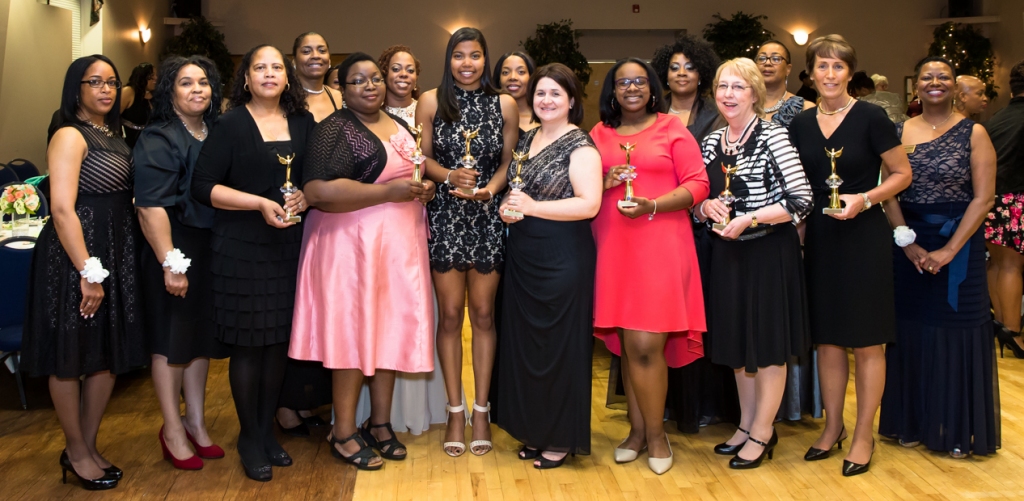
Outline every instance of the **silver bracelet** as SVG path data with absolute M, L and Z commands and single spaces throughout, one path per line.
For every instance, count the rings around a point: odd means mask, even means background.
M 649 216 L 648 220 L 651 221 L 656 214 L 657 212 L 657 203 L 656 199 L 652 199 L 652 200 L 654 204 L 654 209 L 652 213 Z
M 707 200 L 703 201 L 698 205 L 698 209 L 701 215 L 705 220 L 709 218 L 708 217 L 703 208 L 703 207 L 706 202 L 706 201 Z
M 449 170 L 448 175 L 447 173 L 445 184 L 447 185 L 451 185 L 450 180 L 450 175 L 455 171 L 453 170 Z

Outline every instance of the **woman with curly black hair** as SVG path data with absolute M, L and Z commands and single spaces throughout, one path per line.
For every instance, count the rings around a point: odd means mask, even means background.
M 677 39 L 673 44 L 665 45 L 656 51 L 651 61 L 661 82 L 669 92 L 664 97 L 661 111 L 677 117 L 683 122 L 698 142 L 712 131 L 725 126 L 709 93 L 716 69 L 720 65 L 720 60 L 709 43 L 693 35 L 686 35 Z
M 215 210 L 197 203 L 191 196 L 190 185 L 196 162 L 209 130 L 220 111 L 221 96 L 219 75 L 213 62 L 202 56 L 187 57 L 169 57 L 161 66 L 160 79 L 153 93 L 152 124 L 141 133 L 135 148 L 135 204 L 146 243 L 140 258 L 140 278 L 145 329 L 151 349 L 153 382 L 164 420 L 159 436 L 164 455 L 177 469 L 199 469 L 204 465 L 202 459 L 222 458 L 225 452 L 212 441 L 207 432 L 204 414 L 206 384 L 210 358 L 225 358 L 228 354 L 225 346 L 214 338 L 210 242 Z M 186 416 L 179 415 L 182 389 L 185 397 Z
M 273 429 L 273 419 L 285 370 L 291 327 L 298 260 L 303 228 L 290 217 L 308 208 L 302 191 L 285 193 L 283 185 L 301 185 L 307 140 L 314 126 L 314 118 L 305 108 L 305 94 L 283 54 L 273 46 L 259 45 L 245 54 L 235 76 L 230 109 L 219 119 L 201 150 L 192 179 L 192 196 L 201 203 L 217 209 L 213 226 L 211 268 L 216 338 L 232 347 L 229 380 L 241 428 L 237 446 L 247 477 L 264 482 L 272 478 L 271 465 L 288 466 L 293 461 L 276 440 Z

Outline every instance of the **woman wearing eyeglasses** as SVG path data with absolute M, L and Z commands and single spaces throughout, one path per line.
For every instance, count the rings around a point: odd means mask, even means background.
M 621 356 L 623 379 L 629 405 L 630 434 L 615 450 L 615 461 L 621 463 L 633 461 L 647 447 L 649 468 L 660 475 L 672 467 L 672 452 L 663 427 L 668 367 L 682 367 L 703 355 L 702 333 L 706 330 L 702 291 L 690 219 L 686 210 L 707 197 L 709 186 L 699 146 L 680 119 L 658 112 L 663 91 L 655 69 L 637 57 L 617 61 L 605 78 L 600 97 L 601 122 L 590 133 L 603 159 L 605 189 L 601 209 L 592 224 L 597 248 L 597 265 L 595 283 L 595 333 L 614 354 Z M 632 206 L 619 204 L 626 194 L 625 180 L 634 176 Z M 626 150 L 631 149 L 627 166 Z
M 794 117 L 803 110 L 813 108 L 815 104 L 791 93 L 787 90 L 788 78 L 792 70 L 792 64 L 789 49 L 781 42 L 771 39 L 760 47 L 754 60 L 764 79 L 767 95 L 764 110 L 766 119 L 788 128 Z

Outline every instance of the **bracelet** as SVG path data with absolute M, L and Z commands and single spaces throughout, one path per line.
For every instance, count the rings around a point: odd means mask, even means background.
M 905 225 L 900 225 L 895 228 L 893 232 L 895 244 L 902 248 L 910 245 L 914 243 L 916 239 L 916 232 Z
M 654 204 L 654 208 L 653 212 L 649 215 L 648 220 L 651 221 L 656 214 L 657 212 L 657 203 L 656 199 L 652 199 L 652 200 Z
M 95 257 L 90 257 L 85 260 L 83 270 L 80 271 L 80 275 L 90 283 L 102 283 L 105 278 L 109 276 L 109 272 L 104 269 L 99 258 Z
M 169 271 L 173 274 L 184 274 L 190 266 L 192 260 L 187 258 L 179 249 L 175 248 L 166 253 L 164 262 L 161 264 L 165 268 L 169 268 Z
M 446 177 L 445 184 L 447 185 L 451 185 L 450 180 L 450 175 L 455 171 L 450 169 Z
M 708 217 L 703 208 L 703 207 L 706 202 L 707 201 L 703 201 L 698 205 L 698 209 L 701 215 L 705 220 L 709 218 Z
M 864 204 L 860 212 L 863 212 L 871 208 L 873 204 L 868 194 L 866 193 L 860 193 L 859 195 L 863 198 Z

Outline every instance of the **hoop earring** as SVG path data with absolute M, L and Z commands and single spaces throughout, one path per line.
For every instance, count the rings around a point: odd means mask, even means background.
M 246 84 L 243 84 L 243 89 L 245 92 L 249 92 L 249 88 L 248 83 L 244 83 Z
M 289 91 L 290 89 L 290 82 L 288 83 L 286 83 L 286 91 Z
M 617 106 L 617 101 L 613 95 L 610 99 L 610 105 L 612 109 L 615 109 Z

